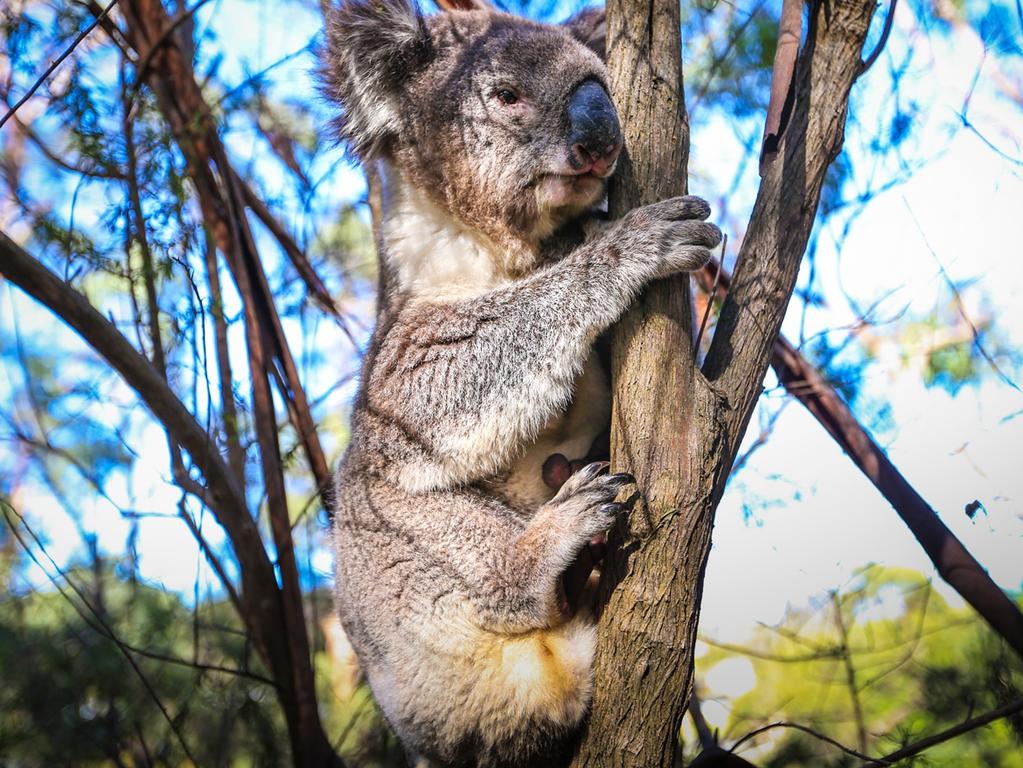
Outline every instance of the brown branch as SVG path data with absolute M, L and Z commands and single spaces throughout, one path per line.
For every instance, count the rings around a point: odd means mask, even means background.
M 159 308 L 156 287 L 156 273 L 154 259 L 147 232 L 145 215 L 143 211 L 138 180 L 138 166 L 134 135 L 135 114 L 128 97 L 127 89 L 122 76 L 122 128 L 125 145 L 127 164 L 127 172 L 125 176 L 131 214 L 127 224 L 130 235 L 139 247 L 141 253 L 143 281 L 146 297 L 146 307 L 148 315 L 148 325 L 154 365 L 166 382 L 167 368 L 159 323 Z M 173 444 L 171 450 L 173 456 L 174 450 Z
M 242 617 L 279 686 L 291 682 L 286 671 L 291 669 L 292 661 L 282 642 L 281 628 L 286 626 L 275 574 L 254 521 L 249 515 L 241 490 L 208 436 L 154 368 L 85 298 L 0 232 L 0 273 L 28 294 L 49 308 L 74 330 L 110 364 L 136 392 L 175 442 L 188 452 L 193 462 L 203 473 L 210 492 L 202 496 L 228 535 L 240 570 L 242 583 Z
M 238 547 L 259 541 L 258 530 L 250 519 L 242 496 L 206 433 L 171 390 L 149 361 L 136 350 L 111 323 L 90 304 L 85 297 L 59 278 L 5 235 L 0 232 L 0 274 L 51 310 L 75 331 L 112 366 L 139 395 L 156 418 L 190 455 L 209 485 L 211 506 Z M 239 559 L 247 559 L 244 552 L 237 552 Z
M 869 0 L 830 0 L 828 18 L 822 18 L 823 3 L 814 4 L 807 46 L 795 69 L 791 115 L 774 160 L 764 174 L 731 291 L 721 312 L 702 375 L 694 368 L 688 290 L 676 282 L 654 285 L 616 328 L 613 350 L 612 464 L 635 475 L 642 495 L 626 525 L 613 529 L 603 573 L 592 714 L 572 766 L 671 766 L 677 752 L 676 733 L 691 690 L 693 652 L 703 578 L 715 510 L 756 402 L 814 220 L 825 173 L 842 144 L 849 92 L 859 70 L 861 52 L 875 4 Z M 611 212 L 620 214 L 625 207 L 679 193 L 685 157 L 677 3 L 661 0 L 633 3 L 617 0 L 608 4 L 608 54 L 612 94 L 621 112 L 627 150 L 611 193 Z
M 120 180 L 124 178 L 116 169 L 107 168 L 87 167 L 77 165 L 61 156 L 52 148 L 32 129 L 30 125 L 22 121 L 18 116 L 14 114 L 13 123 L 24 136 L 29 139 L 38 150 L 53 164 L 71 173 L 91 178 L 110 180 Z M 96 161 L 90 158 L 92 162 Z
M 304 283 L 316 303 L 325 311 L 332 316 L 351 343 L 356 347 L 356 342 L 345 317 L 303 251 L 262 200 L 245 181 L 236 175 L 237 182 L 242 192 L 246 206 L 251 210 L 278 242 Z
M 783 0 L 775 56 L 773 66 L 771 87 L 760 157 L 760 175 L 764 175 L 767 165 L 775 159 L 779 145 L 790 118 L 794 98 L 795 70 L 802 30 L 803 0 Z
M 695 686 L 691 695 L 688 709 L 688 713 L 693 722 L 699 742 L 703 750 L 711 749 L 718 746 L 718 742 L 716 734 L 710 727 L 702 712 L 701 702 L 697 692 L 697 686 Z
M 902 759 L 918 754 L 932 747 L 945 742 L 995 721 L 1023 711 L 1023 696 L 986 713 L 968 719 L 962 723 L 908 745 L 885 756 L 863 764 L 860 768 L 878 768 L 882 766 L 891 765 Z
M 819 740 L 832 745 L 848 755 L 862 759 L 870 760 L 871 758 L 860 751 L 855 750 L 820 732 L 807 726 L 792 722 L 780 721 L 767 724 L 748 733 L 736 742 L 728 751 L 733 752 L 744 743 L 762 733 L 779 728 L 793 729 L 807 734 Z M 883 758 L 871 765 L 883 766 L 891 765 L 891 763 Z
M 56 58 L 13 106 L 0 117 L 0 128 L 16 113 L 19 108 L 25 104 L 45 81 L 90 33 L 98 25 L 103 21 L 119 0 L 111 0 L 101 12 L 85 29 L 81 31 L 67 48 Z
M 105 619 L 101 610 L 94 605 L 49 554 L 39 537 L 29 525 L 23 516 L 8 503 L 0 498 L 0 504 L 6 523 L 22 548 L 30 558 L 45 574 L 61 595 L 72 607 L 87 626 L 106 637 L 118 648 L 167 723 L 189 761 L 197 764 L 182 734 L 176 719 L 172 717 L 150 681 L 145 675 L 126 645 L 119 638 Z M 63 589 L 57 579 L 42 564 L 23 537 L 10 516 L 12 512 L 60 577 L 71 589 L 94 619 L 90 620 L 85 611 Z
M 275 357 L 287 384 L 283 394 L 321 490 L 330 478 L 303 390 L 250 230 L 239 185 L 191 67 L 174 38 L 165 33 L 172 22 L 159 0 L 135 0 L 125 8 L 128 38 L 139 53 L 152 50 L 145 78 L 185 158 L 204 218 L 233 275 L 243 302 L 257 432 L 282 585 L 258 591 L 267 621 L 258 623 L 256 636 L 274 679 L 278 682 L 278 695 L 289 731 L 293 759 L 300 767 L 341 765 L 324 732 L 315 699 L 315 681 L 311 661 L 281 471 L 274 405 L 267 375 Z
M 210 310 L 213 320 L 216 358 L 222 415 L 221 419 L 228 458 L 228 463 L 240 486 L 245 489 L 245 454 L 240 441 L 240 423 L 234 395 L 233 378 L 228 343 L 228 327 L 224 312 L 224 307 L 217 256 L 217 249 L 208 229 L 204 227 L 204 243 L 207 278 L 210 294 Z
M 330 486 L 331 477 L 304 389 L 281 322 L 266 275 L 259 258 L 252 233 L 244 214 L 244 196 L 240 179 L 228 161 L 225 149 L 215 135 L 209 138 L 212 158 L 227 186 L 225 200 L 237 250 L 237 258 L 227 260 L 241 292 L 242 271 L 249 291 L 242 294 L 245 300 L 253 303 L 257 324 L 264 326 L 272 357 L 267 355 L 265 362 L 268 367 L 276 362 L 282 384 L 279 388 L 287 404 L 292 423 L 306 454 L 320 495 Z

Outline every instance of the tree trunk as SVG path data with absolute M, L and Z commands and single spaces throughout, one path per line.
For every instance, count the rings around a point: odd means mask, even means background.
M 691 690 L 695 634 L 714 513 L 757 398 L 814 219 L 825 172 L 841 146 L 850 88 L 860 71 L 860 53 L 874 6 L 870 0 L 832 0 L 825 15 L 820 5 L 812 7 L 806 47 L 797 63 L 792 114 L 773 159 L 767 164 L 734 279 L 702 374 L 695 370 L 687 279 L 655 283 L 615 330 L 613 342 L 612 466 L 636 475 L 641 494 L 629 519 L 612 533 L 602 581 L 593 708 L 572 766 L 672 766 L 678 755 L 677 733 Z M 688 133 L 683 105 L 678 6 L 673 0 L 613 1 L 608 3 L 608 60 L 612 89 L 625 131 L 627 152 L 611 198 L 612 213 L 684 191 Z

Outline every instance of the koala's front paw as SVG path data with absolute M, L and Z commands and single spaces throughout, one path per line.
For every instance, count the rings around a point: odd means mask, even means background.
M 609 462 L 593 462 L 570 476 L 550 503 L 558 506 L 558 517 L 573 519 L 573 528 L 581 542 L 585 542 L 608 529 L 628 505 L 615 502 L 620 489 L 635 482 L 633 476 L 627 473 L 605 474 Z
M 713 249 L 720 244 L 722 237 L 720 228 L 704 220 L 710 215 L 709 205 L 702 199 L 692 196 L 683 196 L 666 200 L 636 209 L 627 214 L 620 224 L 620 234 L 631 246 L 629 256 L 638 260 L 650 279 L 664 277 L 679 272 L 698 270 L 710 260 Z

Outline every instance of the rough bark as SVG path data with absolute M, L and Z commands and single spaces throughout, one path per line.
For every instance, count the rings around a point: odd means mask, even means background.
M 860 53 L 874 6 L 869 0 L 839 0 L 829 3 L 826 17 L 819 5 L 812 8 L 806 47 L 797 62 L 791 117 L 774 159 L 767 164 L 733 282 L 702 375 L 693 363 L 688 290 L 685 282 L 654 285 L 614 333 L 612 459 L 615 471 L 632 471 L 642 493 L 628 521 L 613 532 L 602 581 L 593 709 L 572 766 L 671 766 L 677 757 L 677 732 L 691 691 L 694 642 L 713 515 L 756 401 L 814 219 L 825 172 L 841 146 L 849 93 L 860 67 Z M 685 142 L 677 5 L 669 0 L 608 3 L 608 58 L 613 94 L 622 115 L 628 150 L 621 181 L 612 192 L 612 212 L 681 191 L 684 183 L 684 146 L 665 157 L 665 145 Z

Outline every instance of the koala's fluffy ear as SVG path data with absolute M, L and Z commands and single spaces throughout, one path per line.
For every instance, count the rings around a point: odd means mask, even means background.
M 563 26 L 578 40 L 596 53 L 603 62 L 605 60 L 606 38 L 605 9 L 601 8 L 590 8 L 582 11 L 565 22 Z
M 326 45 L 321 49 L 319 72 L 324 95 L 341 104 L 343 112 L 336 124 L 340 136 L 361 159 L 370 159 L 378 154 L 384 141 L 395 129 L 398 117 L 397 95 L 401 86 L 420 68 L 426 65 L 433 55 L 431 40 L 423 17 L 414 0 L 343 0 L 327 12 Z

